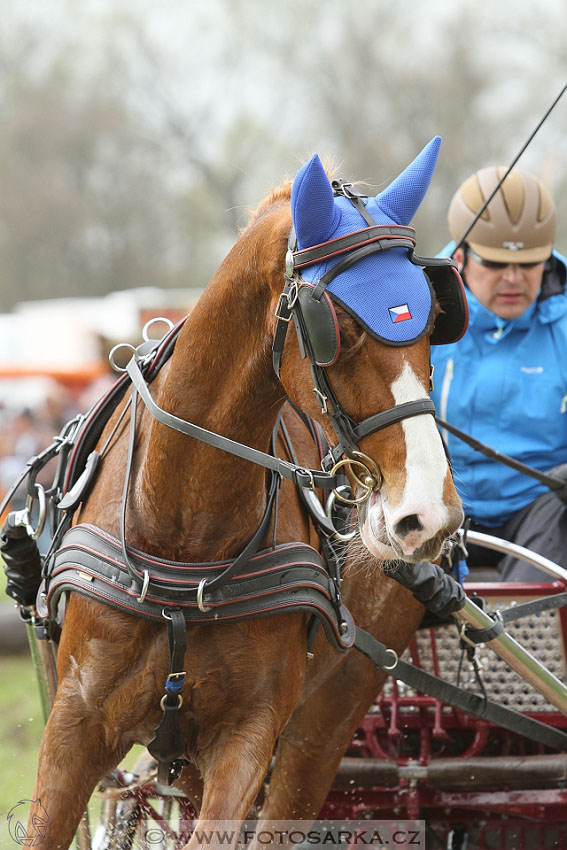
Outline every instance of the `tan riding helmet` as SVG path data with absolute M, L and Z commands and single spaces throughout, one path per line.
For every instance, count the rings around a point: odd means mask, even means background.
M 555 236 L 556 224 L 555 206 L 550 194 L 538 178 L 524 171 L 513 169 L 465 240 L 479 256 L 490 261 L 515 263 L 544 261 L 550 256 Z M 491 166 L 480 170 L 470 177 L 459 187 L 450 204 L 448 215 L 449 228 L 453 239 L 457 244 L 486 200 L 494 190 L 507 169 L 503 167 Z

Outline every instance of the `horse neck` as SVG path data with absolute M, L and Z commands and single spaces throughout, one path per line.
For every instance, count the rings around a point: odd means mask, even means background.
M 266 451 L 284 395 L 271 367 L 271 332 L 274 297 L 262 269 L 246 270 L 249 264 L 247 247 L 238 243 L 211 282 L 182 329 L 167 374 L 158 380 L 157 401 L 160 406 L 179 417 L 236 441 Z M 183 555 L 195 561 L 195 551 L 210 553 L 212 544 L 223 538 L 226 544 L 214 553 L 217 558 L 228 556 L 249 537 L 263 514 L 266 489 L 266 469 L 161 425 L 154 420 L 150 424 L 137 491 L 137 504 L 145 515 L 151 517 L 145 536 L 155 540 L 165 516 L 169 517 L 168 525 L 182 529 Z

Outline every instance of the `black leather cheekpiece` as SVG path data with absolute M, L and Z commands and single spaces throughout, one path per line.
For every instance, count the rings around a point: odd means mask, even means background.
M 339 355 L 340 347 L 340 335 L 338 321 L 334 306 L 327 293 L 323 292 L 319 300 L 313 297 L 315 289 L 313 285 L 305 283 L 299 286 L 298 295 L 298 300 L 308 338 L 312 348 L 316 363 L 320 366 L 329 366 L 335 363 Z

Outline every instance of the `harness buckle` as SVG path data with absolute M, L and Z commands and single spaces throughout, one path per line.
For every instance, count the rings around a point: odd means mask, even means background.
M 275 317 L 279 320 L 288 323 L 291 318 L 291 312 L 297 300 L 298 294 L 298 286 L 296 280 L 290 280 L 290 286 L 286 287 L 279 297 L 275 312 Z M 287 316 L 282 314 L 283 302 L 284 298 L 287 303 L 286 311 L 289 312 Z
M 315 490 L 315 483 L 313 473 L 310 469 L 302 468 L 297 468 L 296 475 L 306 475 L 309 479 L 309 483 L 306 485 L 301 484 L 300 486 L 305 486 L 312 490 Z
M 367 198 L 368 196 L 358 194 L 352 187 L 353 183 L 341 179 L 332 180 L 332 188 L 335 196 L 342 195 L 349 199 Z
M 73 446 L 87 416 L 83 414 L 77 414 L 75 417 L 67 422 L 59 435 L 55 437 L 55 441 L 57 444 L 57 453 L 60 453 L 65 446 Z
M 170 681 L 178 682 L 178 681 L 186 676 L 186 671 L 180 671 L 178 672 L 173 672 L 169 673 L 167 678 L 169 682 Z
M 282 315 L 281 311 L 284 298 L 287 303 L 287 308 L 289 311 L 289 304 L 286 292 L 282 292 L 279 297 L 274 316 L 280 321 L 284 322 L 289 323 L 292 317 L 291 310 L 288 316 Z
M 317 387 L 313 387 L 313 391 L 321 408 L 321 412 L 324 414 L 328 414 L 328 407 L 327 403 L 328 399 Z
M 290 280 L 290 284 L 286 294 L 288 303 L 288 309 L 292 310 L 297 300 L 298 294 L 298 285 L 297 280 L 294 278 Z

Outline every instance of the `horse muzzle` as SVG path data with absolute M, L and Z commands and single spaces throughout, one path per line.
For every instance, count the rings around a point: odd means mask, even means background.
M 359 525 L 361 537 L 367 549 L 379 560 L 401 560 L 412 563 L 424 560 L 434 560 L 440 553 L 445 540 L 460 527 L 463 516 L 460 506 L 443 504 L 433 505 L 425 500 L 410 511 L 392 510 L 385 503 L 379 491 L 373 490 L 370 496 L 359 508 Z

